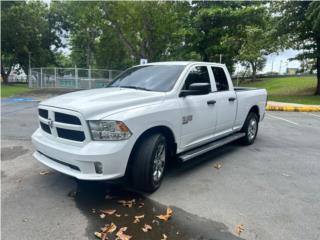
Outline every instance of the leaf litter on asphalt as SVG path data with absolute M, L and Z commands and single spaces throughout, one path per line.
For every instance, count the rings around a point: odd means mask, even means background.
M 38 173 L 41 175 L 49 175 L 54 173 L 48 170 L 43 170 Z
M 140 219 L 144 218 L 145 215 L 144 214 L 142 215 L 134 216 L 135 219 L 134 219 L 133 223 L 137 223 L 140 222 Z
M 137 201 L 134 199 L 130 200 L 127 200 L 129 201 L 124 200 L 120 200 L 117 202 L 123 206 L 130 208 L 132 208 L 133 204 Z
M 123 232 L 127 231 L 127 227 L 122 227 L 116 234 L 118 240 L 128 240 L 132 238 L 132 236 L 126 234 Z
M 172 209 L 171 208 L 167 208 L 166 211 L 166 213 L 161 215 L 155 216 L 159 219 L 165 221 L 167 221 L 172 217 L 173 213 Z
M 221 163 L 215 163 L 214 166 L 214 168 L 219 169 L 223 166 L 222 165 Z
M 162 236 L 161 240 L 167 240 L 167 238 L 168 238 L 166 234 L 162 234 Z
M 116 211 L 115 209 L 107 209 L 105 210 L 100 210 L 100 212 L 102 212 L 104 214 L 108 215 L 112 215 L 117 212 Z
M 240 235 L 245 229 L 244 230 L 244 225 L 243 224 L 239 224 L 237 225 L 236 226 L 236 230 L 235 228 L 236 233 L 240 236 Z
M 117 227 L 114 223 L 107 224 L 98 232 L 94 232 L 94 235 L 98 238 L 103 240 L 107 240 L 113 235 L 108 235 L 116 231 Z M 119 214 L 116 209 L 106 209 L 104 210 L 100 210 L 100 218 L 106 218 L 108 216 L 113 216 L 118 217 L 125 216 L 123 217 L 129 216 L 127 213 Z M 137 203 L 135 198 L 131 200 L 118 200 L 117 202 L 123 206 L 127 208 L 131 208 L 134 206 L 138 208 L 142 208 L 145 204 L 142 202 Z M 116 240 L 130 240 L 133 236 L 126 234 L 128 227 L 120 227 L 115 234 Z M 173 215 L 173 210 L 169 207 L 167 207 L 164 214 L 157 215 L 155 217 L 163 221 L 168 221 Z M 134 216 L 134 221 L 132 222 L 136 224 L 142 221 L 140 220 L 145 218 L 145 214 L 144 214 Z M 143 227 L 141 227 L 141 230 L 146 233 L 153 229 L 151 225 L 144 223 Z M 164 240 L 168 239 L 167 235 L 163 233 L 158 239 Z M 156 226 L 160 226 L 160 222 L 154 219 L 153 218 L 152 223 L 157 223 Z
M 95 232 L 94 235 L 99 238 L 103 240 L 104 240 L 108 239 L 107 234 L 109 233 L 113 233 L 117 228 L 117 226 L 113 223 L 109 224 L 107 224 L 103 227 L 102 227 L 100 232 Z
M 143 232 L 147 232 L 152 230 L 152 227 L 150 225 L 146 224 L 145 223 L 143 228 L 141 228 Z

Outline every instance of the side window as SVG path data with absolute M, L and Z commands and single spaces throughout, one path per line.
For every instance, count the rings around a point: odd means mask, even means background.
M 183 89 L 188 91 L 190 84 L 195 83 L 209 83 L 210 87 L 211 86 L 210 81 L 210 79 L 207 67 L 205 66 L 195 66 L 197 67 L 193 67 L 189 73 L 188 77 L 186 78 L 185 83 Z
M 213 74 L 215 79 L 217 91 L 228 91 L 229 89 L 228 81 L 225 73 L 224 69 L 219 67 L 212 67 Z

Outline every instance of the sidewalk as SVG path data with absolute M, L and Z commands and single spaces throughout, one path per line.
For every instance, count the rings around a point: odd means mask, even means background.
M 286 103 L 280 102 L 268 101 L 267 105 L 266 110 L 271 111 L 278 111 L 297 112 L 320 112 L 320 105 L 308 105 L 292 103 Z

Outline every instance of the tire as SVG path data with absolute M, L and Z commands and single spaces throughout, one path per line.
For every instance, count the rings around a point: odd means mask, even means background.
M 163 177 L 167 159 L 168 157 L 168 145 L 165 137 L 161 134 L 156 133 L 145 137 L 139 145 L 133 155 L 131 170 L 131 174 L 134 188 L 141 191 L 150 193 L 155 191 L 160 187 Z
M 241 131 L 245 133 L 245 135 L 242 139 L 241 137 L 241 143 L 245 145 L 250 145 L 254 143 L 256 137 L 258 132 L 259 120 L 258 115 L 254 112 L 250 112 L 248 115 L 242 128 Z

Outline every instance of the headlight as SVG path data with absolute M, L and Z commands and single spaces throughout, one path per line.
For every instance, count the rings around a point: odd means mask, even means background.
M 129 129 L 123 122 L 119 121 L 99 120 L 93 120 L 88 122 L 91 133 L 92 139 L 95 140 L 102 140 L 109 141 L 124 140 L 129 138 L 132 134 Z

